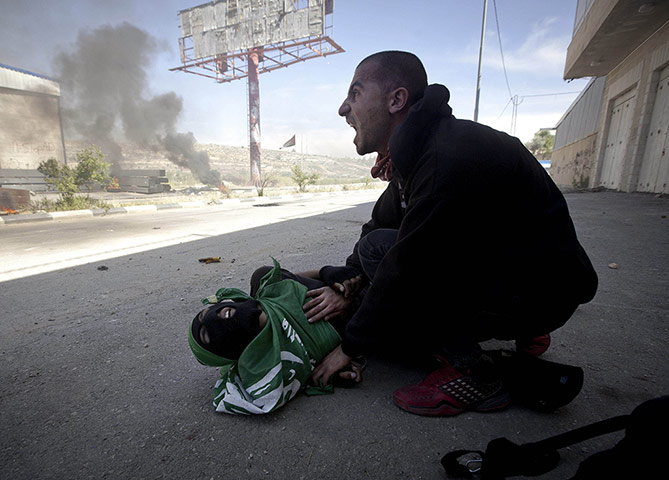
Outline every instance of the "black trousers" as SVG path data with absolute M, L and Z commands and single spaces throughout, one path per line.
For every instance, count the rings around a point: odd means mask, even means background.
M 419 331 L 414 343 L 417 351 L 429 351 L 439 353 L 452 363 L 468 363 L 469 359 L 479 356 L 481 351 L 479 342 L 494 339 L 506 340 L 527 339 L 548 333 L 563 325 L 572 316 L 579 303 L 564 300 L 554 301 L 548 297 L 542 298 L 509 294 L 507 285 L 490 285 L 480 291 L 467 293 L 461 303 L 458 298 L 446 305 L 438 299 L 422 299 L 434 303 L 434 314 L 429 318 L 413 320 L 420 323 Z M 397 240 L 398 231 L 393 229 L 378 229 L 371 232 L 360 240 L 358 247 L 359 256 L 365 273 L 373 282 L 376 271 L 385 255 Z M 406 345 L 407 338 L 403 336 L 399 341 Z

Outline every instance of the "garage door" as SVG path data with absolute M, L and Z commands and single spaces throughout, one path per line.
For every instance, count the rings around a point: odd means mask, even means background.
M 667 142 L 669 131 L 669 66 L 661 71 L 653 108 L 637 186 L 637 191 L 664 193 L 669 193 L 669 156 L 667 152 Z
M 614 105 L 609 117 L 609 127 L 600 177 L 600 185 L 607 188 L 616 189 L 620 187 L 622 171 L 631 130 L 633 113 L 636 97 L 636 89 L 617 97 L 614 101 Z

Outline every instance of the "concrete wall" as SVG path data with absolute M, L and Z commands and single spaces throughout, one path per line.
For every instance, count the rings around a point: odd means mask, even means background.
M 591 81 L 558 122 L 550 170 L 551 176 L 559 186 L 573 188 L 588 188 L 593 172 L 596 155 L 596 145 L 599 129 L 599 119 L 606 77 L 599 77 Z
M 53 158 L 61 162 L 65 162 L 62 130 L 59 109 L 60 90 L 58 84 L 50 79 L 0 65 L 0 169 L 35 169 L 41 161 Z
M 595 133 L 553 152 L 551 159 L 550 175 L 557 185 L 563 187 L 580 189 L 589 187 L 593 173 L 594 162 L 598 135 Z
M 555 148 L 551 161 L 551 175 L 559 186 L 591 188 L 603 186 L 629 192 L 640 190 L 639 180 L 657 93 L 661 70 L 669 65 L 669 22 L 654 33 L 623 61 L 607 74 L 599 105 L 592 103 L 585 92 L 574 104 L 559 123 Z M 623 99 L 632 95 L 630 118 L 625 120 L 625 128 L 621 129 L 615 121 L 614 108 Z M 666 181 L 659 181 L 654 191 L 658 193 L 666 192 Z M 614 139 L 617 148 L 615 164 L 610 163 Z M 587 114 L 581 107 L 589 102 L 591 111 Z M 585 114 L 592 119 L 584 123 Z M 615 178 L 614 186 L 611 187 L 611 178 Z M 668 162 L 669 158 L 663 158 L 661 162 Z M 660 174 L 667 176 L 665 168 Z M 590 121 L 593 128 L 587 128 Z M 573 118 L 568 118 L 573 111 Z M 620 128 L 616 133 L 613 128 Z
M 636 100 L 632 114 L 631 127 L 626 137 L 627 144 L 621 167 L 619 189 L 623 191 L 635 191 L 648 134 L 648 129 L 656 95 L 656 90 L 660 71 L 669 64 L 669 23 L 665 25 L 653 35 L 619 65 L 608 74 L 599 122 L 603 127 L 597 142 L 597 151 L 595 162 L 594 174 L 591 178 L 590 186 L 594 187 L 600 185 L 600 177 L 606 155 L 606 137 L 614 104 L 617 98 L 629 91 L 636 90 Z

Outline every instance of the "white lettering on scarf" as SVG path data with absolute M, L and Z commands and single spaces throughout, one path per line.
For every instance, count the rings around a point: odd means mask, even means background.
M 291 342 L 297 341 L 298 343 L 304 347 L 303 343 L 301 339 L 297 333 L 285 318 L 284 318 L 282 322 L 282 327 L 286 333 L 287 337 L 289 338 Z

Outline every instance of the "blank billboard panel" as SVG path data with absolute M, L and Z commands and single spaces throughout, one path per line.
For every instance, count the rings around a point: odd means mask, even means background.
M 191 37 L 193 47 L 192 56 L 195 60 L 281 42 L 316 36 L 325 35 L 325 14 L 332 11 L 333 0 L 310 0 L 306 1 L 282 0 L 222 0 L 212 2 L 179 12 L 182 34 L 181 44 L 183 58 L 184 38 Z

